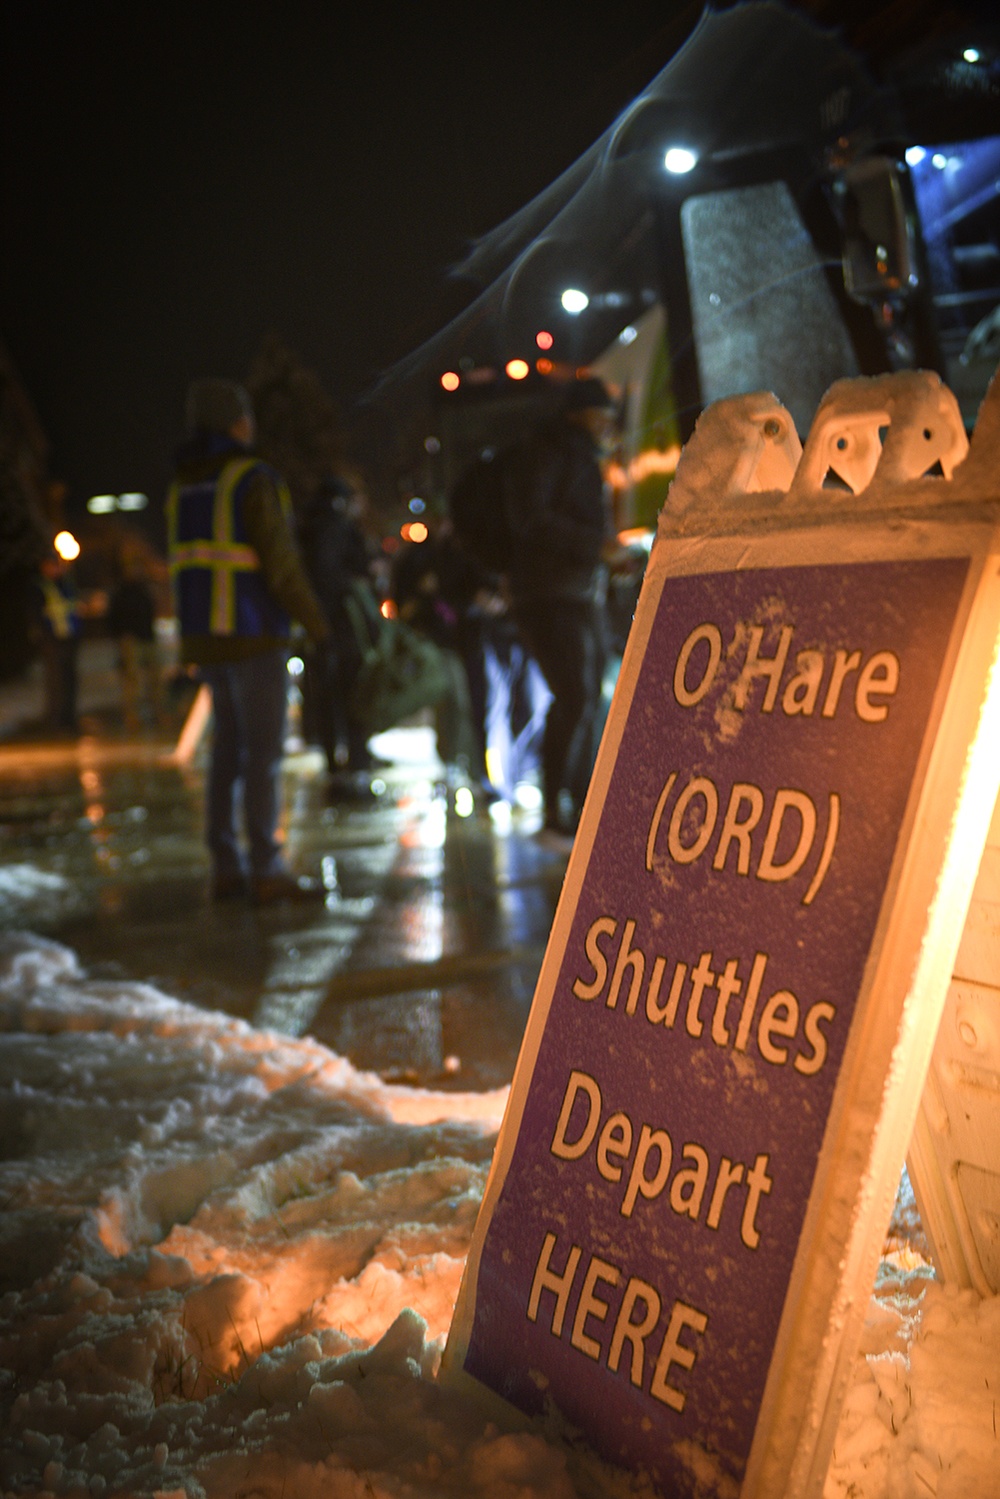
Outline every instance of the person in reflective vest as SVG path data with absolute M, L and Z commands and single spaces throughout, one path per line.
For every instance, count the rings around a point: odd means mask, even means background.
M 321 895 L 320 885 L 294 876 L 286 865 L 277 833 L 280 806 L 279 779 L 285 727 L 288 646 L 292 619 L 300 623 L 314 642 L 325 641 L 329 626 L 306 577 L 295 544 L 289 494 L 279 474 L 253 453 L 255 426 L 251 400 L 242 386 L 228 380 L 205 378 L 192 382 L 186 400 L 187 439 L 178 450 L 175 475 L 167 500 L 168 552 L 184 662 L 195 665 L 213 693 L 213 738 L 207 793 L 206 834 L 213 867 L 211 894 L 219 900 L 249 892 L 256 904 Z M 237 833 L 237 807 L 241 798 L 247 845 L 243 850 Z
M 45 688 L 46 722 L 49 729 L 60 734 L 77 734 L 79 725 L 77 717 L 78 681 L 77 657 L 81 630 L 80 606 L 70 564 L 53 550 L 41 559 L 32 602 L 31 632 L 43 664 Z

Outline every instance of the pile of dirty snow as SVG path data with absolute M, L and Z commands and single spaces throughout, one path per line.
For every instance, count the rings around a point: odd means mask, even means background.
M 459 1495 L 485 1499 L 547 1499 L 629 1491 L 539 1432 L 502 1431 L 435 1376 L 506 1095 L 427 1092 L 389 1086 L 309 1040 L 289 1040 L 173 1000 L 147 985 L 90 981 L 69 950 L 35 936 L 0 941 L 0 1400 L 5 1437 L 0 1452 L 0 1491 L 92 1496 L 110 1493 L 346 1499 Z M 903 1202 L 900 1233 L 876 1289 L 825 1492 L 828 1499 L 987 1499 L 1000 1493 L 994 1392 L 1000 1387 L 1000 1303 L 941 1289 L 907 1240 Z

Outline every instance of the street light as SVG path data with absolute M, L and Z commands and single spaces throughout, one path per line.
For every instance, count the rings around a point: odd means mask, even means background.
M 53 541 L 53 546 L 59 557 L 66 561 L 72 561 L 80 556 L 80 544 L 69 531 L 63 530 L 56 534 Z
M 673 146 L 666 151 L 664 159 L 664 168 L 673 175 L 684 175 L 693 170 L 697 163 L 698 158 L 696 153 L 689 148 L 678 146 Z
M 588 307 L 590 300 L 589 296 L 583 291 L 577 288 L 568 288 L 562 293 L 561 304 L 564 310 L 572 316 L 577 316 Z
M 147 495 L 141 492 L 127 492 L 116 496 L 112 494 L 95 495 L 87 500 L 87 512 L 94 514 L 107 514 L 115 511 L 134 512 L 145 509 L 149 503 Z

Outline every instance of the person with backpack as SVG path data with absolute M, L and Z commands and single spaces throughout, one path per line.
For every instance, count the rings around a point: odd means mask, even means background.
M 127 733 L 138 733 L 143 726 L 145 712 L 157 726 L 165 724 L 165 709 L 155 624 L 156 609 L 146 556 L 140 546 L 126 542 L 118 554 L 119 577 L 111 593 L 105 618 L 105 629 L 118 645 L 124 722 Z
M 56 733 L 74 735 L 78 734 L 78 653 L 82 624 L 80 603 L 70 563 L 53 549 L 42 556 L 30 600 L 30 634 L 43 662 L 45 689 L 45 714 L 47 727 Z
M 465 647 L 463 651 L 482 763 L 487 767 L 487 782 L 509 801 L 517 801 L 519 784 L 532 777 L 537 767 L 549 696 L 536 662 L 526 649 L 511 608 L 509 578 L 518 542 L 509 521 L 506 493 L 522 437 L 499 448 L 485 447 L 461 474 L 448 496 L 448 515 L 456 543 L 475 572 L 474 596 L 466 611 Z
M 616 405 L 602 380 L 587 377 L 571 386 L 563 410 L 512 451 L 504 465 L 504 506 L 512 540 L 508 576 L 515 617 L 527 647 L 540 668 L 552 696 L 545 722 L 542 747 L 543 834 L 564 846 L 575 832 L 596 754 L 603 678 L 607 655 L 606 562 L 619 560 L 622 551 L 612 532 L 599 457 Z
M 479 665 L 482 653 L 475 603 L 484 579 L 480 567 L 457 540 L 450 516 L 431 519 L 428 536 L 421 542 L 407 542 L 395 558 L 391 589 L 401 620 L 438 648 L 449 684 L 434 706 L 438 755 L 453 776 L 480 794 L 488 796 L 485 761 L 485 677 Z
M 348 477 L 330 474 L 322 481 L 301 522 L 300 535 L 303 559 L 314 590 L 326 616 L 330 634 L 324 645 L 311 654 L 304 677 L 317 738 L 327 759 L 331 798 L 372 799 L 370 773 L 382 765 L 368 747 L 368 730 L 350 709 L 363 659 L 347 600 L 354 585 L 371 583 L 372 551 L 360 521 L 368 501 L 362 489 Z

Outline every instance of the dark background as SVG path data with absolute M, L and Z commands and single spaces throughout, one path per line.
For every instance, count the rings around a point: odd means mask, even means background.
M 318 375 L 358 434 L 373 434 L 355 404 L 380 373 L 462 306 L 474 290 L 447 275 L 469 243 L 526 202 L 575 159 L 670 58 L 696 23 L 702 6 L 682 0 L 622 0 L 604 9 L 555 0 L 487 6 L 450 3 L 369 4 L 364 10 L 313 0 L 271 4 L 0 0 L 0 330 L 50 442 L 49 472 L 69 485 L 67 515 L 78 513 L 91 493 L 142 489 L 157 499 L 166 484 L 186 383 L 200 372 L 244 377 L 265 337 L 276 334 Z M 798 7 L 841 29 L 876 62 L 955 22 L 969 9 L 916 1 L 871 5 L 810 0 Z
M 352 403 L 386 367 L 430 333 L 468 294 L 445 277 L 470 240 L 512 212 L 573 161 L 674 51 L 701 8 L 625 0 L 606 16 L 554 1 L 493 9 L 465 4 L 375 4 L 356 12 L 341 3 L 119 5 L 46 0 L 5 0 L 0 11 L 0 331 L 51 440 L 51 473 L 69 483 L 71 512 L 92 492 L 163 491 L 188 378 L 203 372 L 243 377 L 265 336 L 276 333 L 316 372 L 350 417 Z

